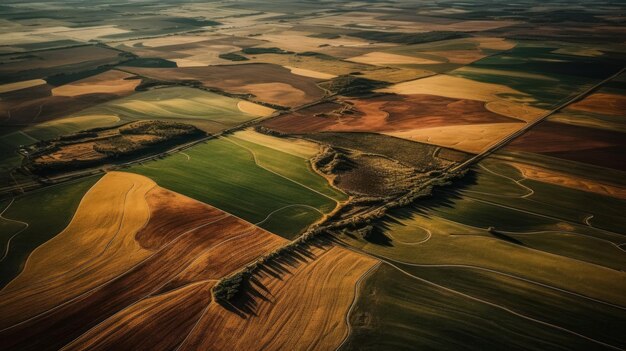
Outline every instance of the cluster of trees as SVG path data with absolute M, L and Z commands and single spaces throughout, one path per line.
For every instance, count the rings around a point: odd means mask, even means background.
M 393 201 L 384 201 L 384 204 L 367 212 L 341 220 L 333 220 L 330 224 L 313 226 L 298 238 L 285 245 L 261 257 L 254 262 L 249 264 L 237 272 L 218 281 L 211 291 L 216 302 L 223 304 L 232 301 L 241 291 L 243 283 L 253 275 L 264 265 L 268 264 L 284 255 L 303 247 L 309 243 L 320 234 L 341 231 L 353 233 L 368 241 L 374 233 L 375 229 L 373 222 L 384 217 L 389 209 L 408 205 L 419 198 L 431 196 L 435 187 L 449 185 L 453 179 L 462 177 L 466 174 L 467 169 L 453 172 L 449 171 L 436 178 L 434 178 Z M 374 198 L 365 199 L 370 202 L 381 201 Z

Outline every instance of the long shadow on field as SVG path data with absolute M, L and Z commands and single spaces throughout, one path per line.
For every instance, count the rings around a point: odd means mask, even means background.
M 320 237 L 292 249 L 262 264 L 254 275 L 248 279 L 244 281 L 239 296 L 230 304 L 223 306 L 228 310 L 236 314 L 241 318 L 246 319 L 250 316 L 256 316 L 260 303 L 264 302 L 273 304 L 277 300 L 272 290 L 277 288 L 273 283 L 270 287 L 267 282 L 275 280 L 282 281 L 288 276 L 292 275 L 294 270 L 305 264 L 309 264 L 319 257 L 320 253 L 315 253 L 313 249 L 328 250 L 332 244 L 330 238 L 326 237 Z
M 342 234 L 353 239 L 366 241 L 373 244 L 390 247 L 394 246 L 393 240 L 386 233 L 390 230 L 392 226 L 406 226 L 405 221 L 411 219 L 416 215 L 420 215 L 427 218 L 431 217 L 434 210 L 445 208 L 454 209 L 457 205 L 457 201 L 463 198 L 462 192 L 473 185 L 477 184 L 477 174 L 474 170 L 470 170 L 463 178 L 456 180 L 452 184 L 439 189 L 435 189 L 430 197 L 418 199 L 410 205 L 393 209 L 384 217 L 376 222 L 373 230 L 370 236 L 365 239 L 349 232 L 342 232 Z M 334 240 L 338 243 L 345 245 L 349 243 L 339 237 L 341 236 L 335 236 Z

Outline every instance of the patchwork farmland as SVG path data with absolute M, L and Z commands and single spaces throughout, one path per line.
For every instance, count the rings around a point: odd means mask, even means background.
M 543 2 L 524 0 L 513 3 L 486 1 L 240 1 L 6 1 L 0 9 L 0 350 L 624 350 L 626 326 L 626 137 L 626 58 L 624 4 L 616 0 Z

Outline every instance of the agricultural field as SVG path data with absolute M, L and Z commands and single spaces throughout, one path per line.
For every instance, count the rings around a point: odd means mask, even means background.
M 0 351 L 9 350 L 394 350 L 625 350 L 626 346 L 626 28 L 624 1 L 496 1 L 478 0 L 364 1 L 244 0 L 206 1 L 4 0 L 0 8 Z
M 129 171 L 138 173 L 154 179 L 158 184 L 193 198 L 217 207 L 280 235 L 291 238 L 335 208 L 339 202 L 347 199 L 346 195 L 329 185 L 326 179 L 312 170 L 306 161 L 317 152 L 315 144 L 296 142 L 274 142 L 258 136 L 253 132 L 240 132 L 227 137 L 211 140 L 166 158 L 131 167 Z

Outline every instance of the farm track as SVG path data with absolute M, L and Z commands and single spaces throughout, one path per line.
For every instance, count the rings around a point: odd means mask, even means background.
M 290 208 L 297 207 L 301 207 L 313 210 L 324 216 L 325 214 L 318 209 L 312 206 L 304 204 L 290 204 L 292 205 L 287 205 L 275 210 L 270 213 L 262 220 L 256 223 L 253 225 L 258 226 L 269 220 L 272 215 L 285 209 Z
M 499 197 L 512 198 L 526 198 L 532 196 L 535 192 L 533 189 L 521 183 L 525 178 L 518 180 L 496 172 L 488 168 L 482 164 L 479 164 L 479 167 L 488 172 L 496 176 L 504 178 L 513 182 L 520 187 L 529 192 L 523 195 L 502 195 L 493 193 L 489 193 L 477 191 L 465 190 L 464 192 L 474 193 Z
M 343 346 L 348 340 L 350 336 L 352 331 L 352 327 L 350 321 L 350 316 L 352 312 L 358 301 L 360 292 L 360 286 L 363 280 L 370 276 L 370 274 L 374 272 L 382 263 L 380 260 L 378 263 L 373 266 L 367 271 L 362 275 L 356 283 L 354 289 L 355 293 L 353 301 L 345 317 L 345 321 L 348 329 L 346 335 L 340 345 L 336 349 L 336 351 L 340 350 Z
M 5 209 L 0 213 L 0 218 L 4 219 L 5 220 L 17 223 L 24 225 L 24 227 L 16 232 L 7 240 L 3 256 L 0 258 L 0 262 L 4 261 L 8 254 L 9 253 L 11 241 L 21 233 L 27 229 L 28 229 L 29 225 L 29 224 L 25 222 L 4 217 L 4 213 L 8 210 L 15 200 L 15 198 L 12 198 L 12 199 Z
M 622 310 L 626 310 L 626 306 L 622 306 L 577 293 L 572 291 L 536 281 L 516 275 L 500 271 L 478 266 L 455 264 L 420 264 L 400 261 L 369 253 L 363 250 L 341 243 L 338 244 L 341 246 L 383 261 L 393 262 L 398 264 L 423 268 L 462 268 L 483 271 L 508 277 L 514 279 L 560 292 L 605 305 Z
M 502 275 L 562 292 L 620 309 L 626 310 L 626 307 L 616 305 L 548 285 L 505 273 L 480 267 L 460 265 L 423 265 L 407 263 L 372 254 L 360 249 L 354 248 L 345 244 L 337 244 L 345 248 L 376 259 L 388 265 L 406 275 L 414 279 L 448 292 L 494 307 L 524 319 L 550 327 L 573 335 L 614 350 L 622 350 L 622 348 L 589 337 L 560 326 L 534 318 L 513 310 L 509 308 L 484 299 L 473 296 L 438 284 L 405 271 L 395 264 L 419 267 L 460 268 L 467 268 L 483 270 Z

